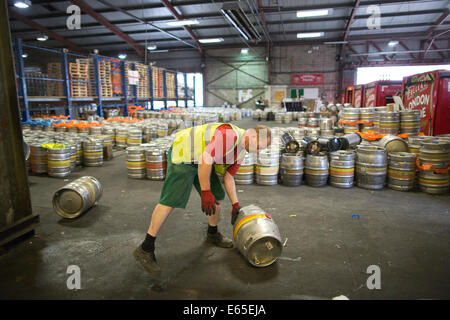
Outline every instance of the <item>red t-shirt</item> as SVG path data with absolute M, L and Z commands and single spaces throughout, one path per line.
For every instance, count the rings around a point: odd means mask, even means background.
M 233 164 L 227 168 L 227 172 L 234 177 L 238 170 L 244 158 L 237 159 L 238 155 L 238 148 L 233 146 L 236 144 L 237 136 L 232 128 L 229 124 L 225 124 L 220 126 L 216 129 L 213 137 L 211 141 L 208 145 L 205 150 L 213 157 L 215 164 Z M 231 148 L 235 149 L 228 156 L 224 156 L 227 152 L 231 150 Z

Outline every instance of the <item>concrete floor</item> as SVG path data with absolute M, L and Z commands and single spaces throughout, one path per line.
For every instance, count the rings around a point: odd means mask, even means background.
M 150 219 L 152 210 L 158 199 L 163 182 L 127 179 L 125 155 L 121 155 L 99 168 L 83 168 L 70 175 L 70 181 L 85 175 L 93 175 L 103 183 L 104 193 L 99 205 L 78 219 L 69 221 L 61 218 L 53 211 L 51 201 L 54 192 L 69 182 L 60 179 L 30 176 L 30 185 L 34 210 L 40 215 L 41 223 L 34 236 L 15 245 L 0 256 L 0 299 L 295 299 L 326 298 L 344 295 L 351 299 L 450 299 L 450 196 L 433 196 L 418 192 L 405 193 L 391 190 L 369 191 L 355 187 L 347 190 L 330 187 L 315 188 L 304 185 L 294 188 L 279 186 L 237 186 L 240 205 L 256 204 L 272 215 L 279 227 L 283 240 L 287 242 L 281 257 L 275 264 L 266 268 L 254 268 L 245 261 L 236 249 L 223 249 L 212 247 L 203 242 L 208 220 L 200 209 L 200 198 L 194 190 L 186 210 L 176 209 L 166 222 L 157 238 L 156 254 L 163 271 L 159 278 L 153 278 L 143 271 L 133 258 L 132 250 L 143 241 Z M 71 291 L 66 286 L 68 265 L 78 265 L 81 270 L 81 290 Z M 369 265 L 378 265 L 381 270 L 381 290 L 369 290 L 366 286 Z M 218 229 L 231 238 L 232 228 L 229 218 L 231 207 L 227 202 Z M 250 127 L 254 122 L 246 120 L 239 123 L 244 127 Z

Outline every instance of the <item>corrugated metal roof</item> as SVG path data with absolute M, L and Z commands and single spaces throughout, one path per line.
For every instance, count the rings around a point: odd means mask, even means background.
M 391 38 L 406 39 L 414 37 L 419 41 L 427 39 L 439 33 L 450 29 L 448 1 L 432 0 L 413 1 L 391 0 L 380 1 L 368 0 L 360 0 L 347 36 L 350 45 L 363 41 L 375 41 L 380 44 L 387 43 Z M 267 22 L 270 40 L 274 44 L 310 43 L 314 41 L 318 43 L 326 41 L 342 41 L 352 11 L 358 1 L 352 0 L 262 0 L 262 11 Z M 140 45 L 155 43 L 160 49 L 193 48 L 146 24 L 137 21 L 131 16 L 113 7 L 118 7 L 130 14 L 153 24 L 186 42 L 193 44 L 192 36 L 182 27 L 173 27 L 165 23 L 177 20 L 164 4 L 164 0 L 84 0 L 88 5 Z M 66 26 L 67 15 L 66 10 L 73 3 L 62 0 L 34 0 L 31 8 L 21 10 L 12 6 L 12 0 L 8 0 L 11 10 L 55 32 L 84 49 L 90 50 L 94 48 L 110 52 L 127 50 L 134 51 L 126 42 L 100 23 L 93 17 L 82 11 L 80 30 L 68 30 Z M 197 19 L 199 24 L 191 26 L 193 36 L 197 38 L 221 37 L 225 40 L 219 47 L 240 45 L 243 41 L 239 34 L 221 14 L 220 9 L 225 0 L 171 0 L 171 4 L 184 19 Z M 34 40 L 41 32 L 20 21 L 10 18 L 12 35 L 32 44 L 43 44 Z M 379 6 L 381 13 L 381 29 L 370 30 L 366 24 L 372 13 L 368 11 L 371 6 Z M 296 15 L 297 10 L 322 9 L 331 9 L 327 16 L 299 19 Z M 324 37 L 314 40 L 300 40 L 295 36 L 298 32 L 324 31 Z M 262 29 L 263 23 L 259 13 L 253 14 L 248 8 L 246 12 L 261 35 L 265 34 Z M 44 45 L 62 48 L 67 46 L 50 39 Z M 255 9 L 259 8 L 257 0 L 241 0 Z M 436 44 L 450 36 L 450 32 L 434 40 Z M 217 47 L 216 44 L 203 44 L 202 48 Z M 260 44 L 264 45 L 267 40 L 264 36 Z

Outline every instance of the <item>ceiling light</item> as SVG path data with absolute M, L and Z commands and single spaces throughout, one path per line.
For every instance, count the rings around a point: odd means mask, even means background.
M 400 42 L 396 41 L 391 41 L 387 44 L 390 46 L 394 46 L 398 44 Z
M 27 8 L 31 6 L 31 1 L 29 0 L 24 0 L 20 1 L 14 1 L 14 6 L 18 8 Z
M 118 57 L 118 58 L 123 60 L 124 59 L 128 56 L 127 55 L 122 53 L 123 54 L 119 54 Z
M 169 50 L 167 49 L 162 49 L 160 50 L 154 50 L 151 52 L 156 53 L 169 52 Z
M 222 38 L 211 38 L 207 39 L 199 39 L 199 42 L 202 43 L 213 43 L 222 42 L 225 40 Z
M 327 41 L 329 42 L 324 42 L 324 44 L 331 44 L 329 45 L 338 44 L 346 44 L 349 42 L 347 41 Z
M 249 50 L 248 48 L 243 48 L 242 50 L 241 48 L 241 53 L 244 54 L 248 54 Z
M 93 54 L 98 55 L 99 54 L 99 50 L 97 49 L 93 49 Z
M 311 10 L 297 11 L 297 17 L 300 18 L 312 17 L 321 16 L 325 16 L 329 14 L 329 10 L 327 9 L 321 9 L 319 10 Z
M 22 58 L 27 58 L 28 57 L 28 53 L 23 53 L 22 56 Z
M 155 45 L 150 45 L 152 46 L 148 46 L 147 49 L 151 51 L 154 50 L 158 49 L 157 48 L 157 46 Z
M 191 25 L 198 24 L 200 23 L 196 20 L 182 20 L 178 21 L 171 21 L 166 23 L 167 25 L 174 26 L 178 26 Z
M 321 37 L 325 34 L 322 32 L 312 32 L 308 33 L 299 33 L 297 34 L 297 38 L 312 38 Z
M 42 36 L 38 36 L 36 39 L 39 41 L 46 41 L 48 40 L 48 36 L 46 35 L 40 35 Z
M 255 40 L 257 41 L 261 40 L 261 36 L 255 27 L 246 15 L 244 11 L 241 7 L 239 2 L 234 2 L 232 3 L 224 3 L 221 10 L 222 13 L 244 38 L 246 40 Z

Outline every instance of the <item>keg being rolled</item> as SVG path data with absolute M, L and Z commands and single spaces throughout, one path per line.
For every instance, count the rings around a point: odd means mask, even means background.
M 280 257 L 282 250 L 282 243 L 279 230 L 272 217 L 260 208 L 254 205 L 249 205 L 241 209 L 234 224 L 233 239 L 237 248 L 250 264 L 256 267 L 265 267 L 271 265 Z
M 72 219 L 78 217 L 96 204 L 100 198 L 103 191 L 102 186 L 96 178 L 91 176 L 85 176 L 70 183 L 56 191 L 53 197 L 53 206 L 56 213 L 62 217 Z

